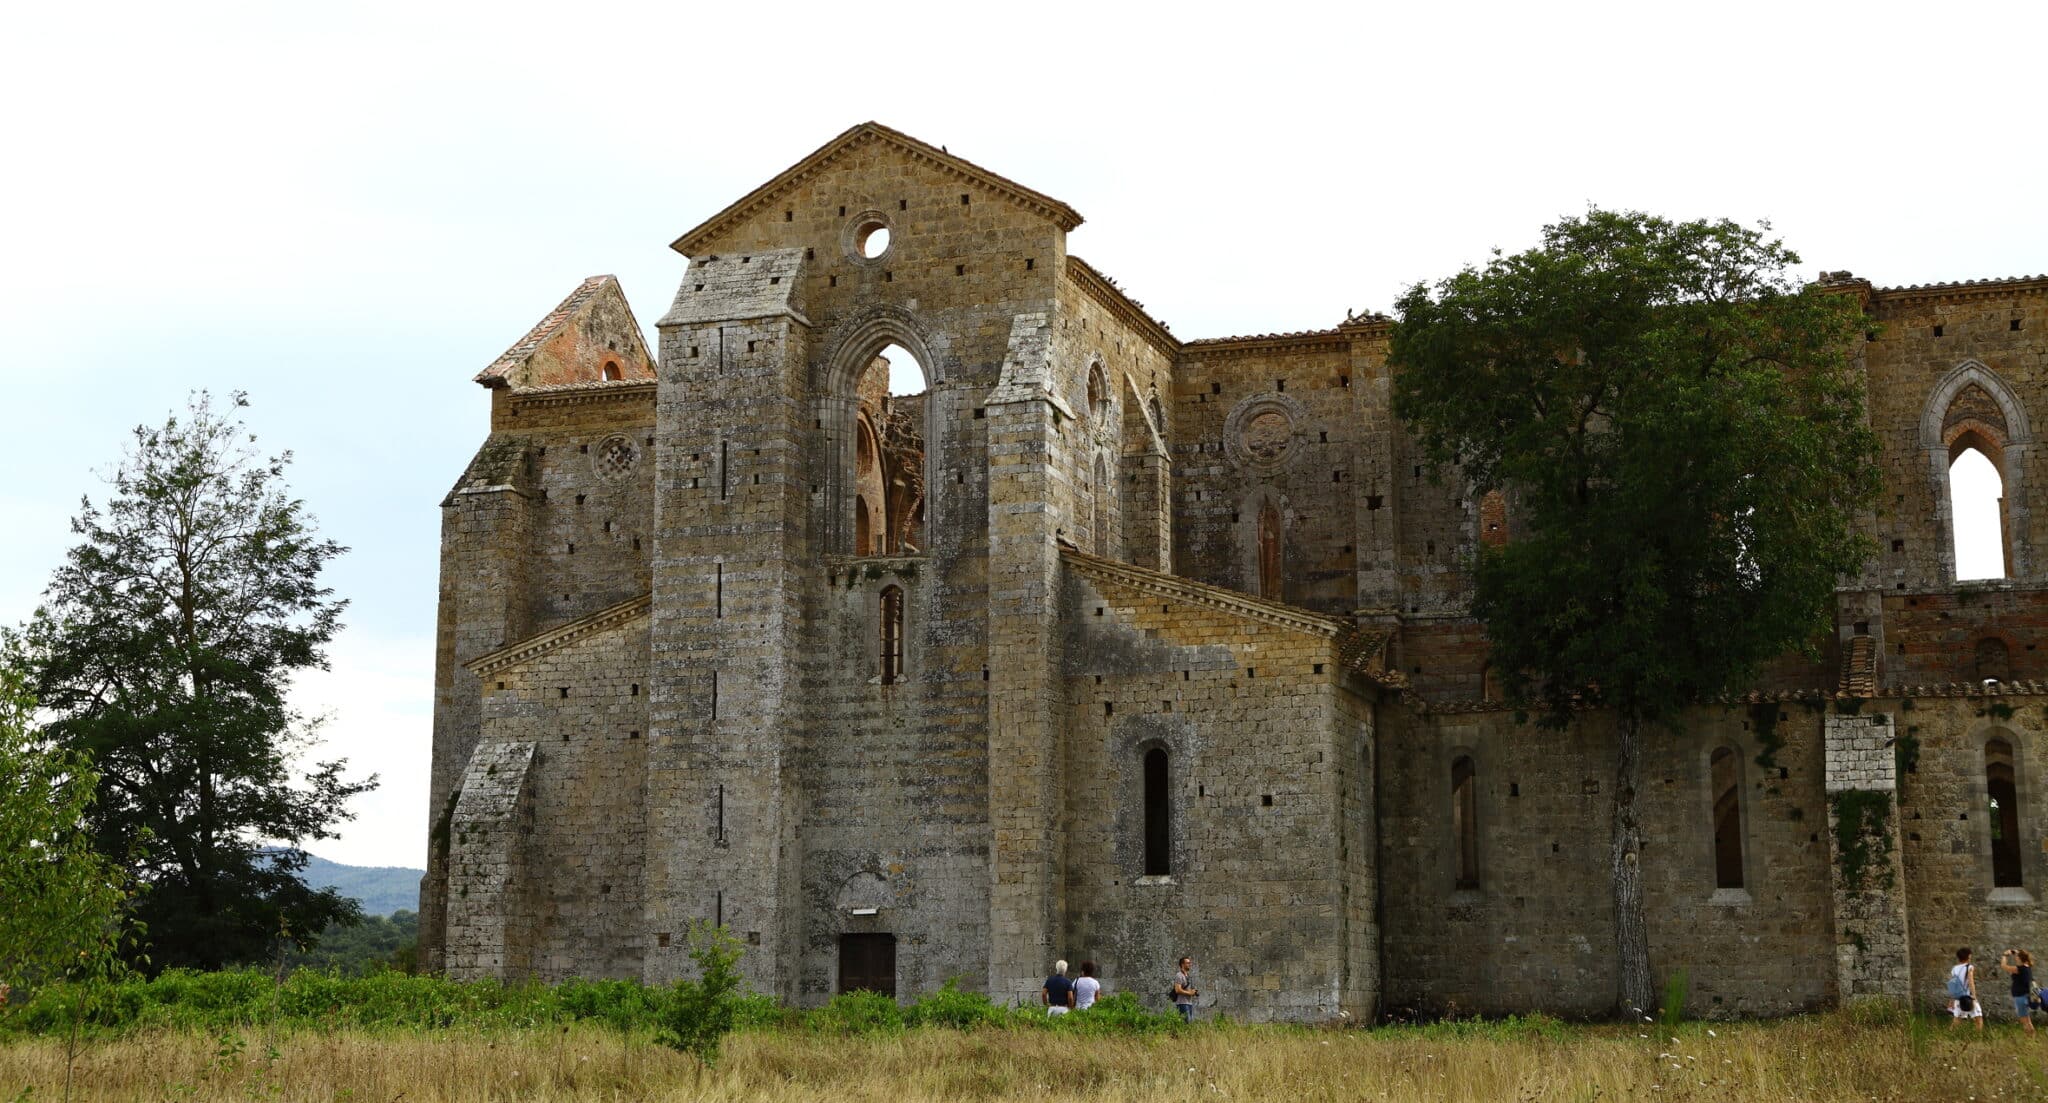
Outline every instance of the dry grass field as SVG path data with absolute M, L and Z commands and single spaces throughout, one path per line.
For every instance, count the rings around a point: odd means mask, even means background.
M 753 1031 L 732 1037 L 717 1068 L 619 1032 L 590 1027 L 508 1032 L 297 1032 L 278 1037 L 149 1032 L 80 1044 L 67 1091 L 71 1100 L 369 1100 L 386 1101 L 587 1100 L 938 1101 L 1060 1098 L 1115 1103 L 1205 1099 L 1532 1101 L 1644 1100 L 1969 1101 L 2048 1099 L 2048 1032 L 2029 1036 L 2003 1025 L 1980 1036 L 1921 1023 L 1865 1023 L 1837 1015 L 1765 1024 L 1689 1025 L 1679 1028 L 1562 1027 L 1533 1032 L 1428 1028 L 1348 1031 L 1223 1026 L 1158 1037 L 1078 1037 L 1037 1030 L 915 1030 L 893 1035 L 833 1036 L 794 1030 Z M 40 1038 L 0 1042 L 0 1101 L 66 1099 L 64 1039 Z

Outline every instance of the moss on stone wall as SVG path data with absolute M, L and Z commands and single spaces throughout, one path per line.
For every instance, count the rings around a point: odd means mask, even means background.
M 1844 886 L 1851 893 L 1867 888 L 1888 889 L 1893 888 L 1892 841 L 1889 823 L 1892 799 L 1889 791 L 1852 789 L 1834 793 L 1830 799 L 1836 819 L 1837 852 Z

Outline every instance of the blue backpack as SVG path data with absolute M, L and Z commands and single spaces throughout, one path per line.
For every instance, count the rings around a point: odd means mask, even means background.
M 1951 972 L 1947 982 L 1947 993 L 1949 997 L 1959 999 L 1969 997 L 1969 989 L 1963 975 Z

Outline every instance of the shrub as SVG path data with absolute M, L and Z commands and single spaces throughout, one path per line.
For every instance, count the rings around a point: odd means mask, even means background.
M 1050 1028 L 1089 1034 L 1158 1034 L 1186 1029 L 1189 1025 L 1175 1012 L 1160 1012 L 1147 1009 L 1135 993 L 1124 991 L 1101 997 L 1087 1011 L 1075 1011 L 1063 1016 L 1047 1016 L 1041 1011 L 1035 1012 L 1034 1018 Z
M 904 1012 L 894 998 L 871 992 L 857 991 L 836 995 L 823 1007 L 809 1013 L 805 1018 L 806 1025 L 816 1032 L 845 1035 L 890 1034 L 902 1032 L 905 1022 Z
M 699 968 L 697 980 L 680 980 L 671 988 L 657 1040 L 673 1048 L 689 1052 L 707 1065 L 716 1063 L 723 1036 L 735 1028 L 739 1004 L 743 1001 L 742 980 L 736 965 L 743 952 L 740 942 L 723 927 L 695 920 L 689 931 L 690 956 Z
M 1666 1027 L 1674 1027 L 1683 1021 L 1689 990 L 1689 973 L 1682 968 L 1671 973 L 1666 980 L 1658 1017 L 1661 1024 Z
M 965 1030 L 984 1025 L 1002 1025 L 1008 1016 L 983 993 L 959 991 L 957 984 L 958 977 L 947 979 L 941 989 L 927 994 L 912 1005 L 904 1015 L 905 1024 L 911 1027 L 929 1026 Z

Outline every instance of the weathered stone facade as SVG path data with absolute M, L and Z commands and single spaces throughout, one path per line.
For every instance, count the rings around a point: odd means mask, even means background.
M 1159 1001 L 1173 958 L 1196 956 L 1206 1001 L 1245 1018 L 1369 1018 L 1389 1008 L 1602 1013 L 1615 999 L 1607 852 L 1611 730 L 1595 715 L 1565 734 L 1531 729 L 1496 699 L 1464 569 L 1477 542 L 1513 539 L 1514 505 L 1429 468 L 1390 411 L 1385 318 L 1357 315 L 1321 332 L 1182 342 L 1065 245 L 1081 217 L 1063 203 L 872 123 L 852 129 L 675 242 L 691 262 L 651 353 L 613 280 L 591 279 L 478 378 L 491 389 L 491 433 L 444 504 L 431 857 L 422 897 L 424 962 L 462 977 L 682 976 L 692 920 L 723 922 L 749 945 L 744 967 L 762 990 L 809 1005 L 852 983 L 912 996 L 953 978 L 1005 1000 L 1031 1000 L 1052 958 L 1097 960 L 1107 984 Z M 2048 278 L 1881 290 L 1838 273 L 1827 286 L 1865 304 L 1871 423 L 1884 441 L 1885 507 L 1868 522 L 1882 552 L 1840 590 L 1838 634 L 1819 661 L 1787 658 L 1746 698 L 1696 713 L 1644 752 L 1646 887 L 1654 968 L 1687 973 L 1696 1014 L 1783 1013 L 1868 994 L 1932 999 L 1954 946 L 2047 945 L 2048 819 L 2048 651 L 2048 509 L 2031 509 L 2031 488 L 2048 485 L 2027 418 L 2048 382 Z M 2006 580 L 1955 583 L 1946 465 L 1962 447 L 1984 451 L 2003 474 Z M 926 391 L 888 397 L 875 358 L 893 343 L 919 360 Z

